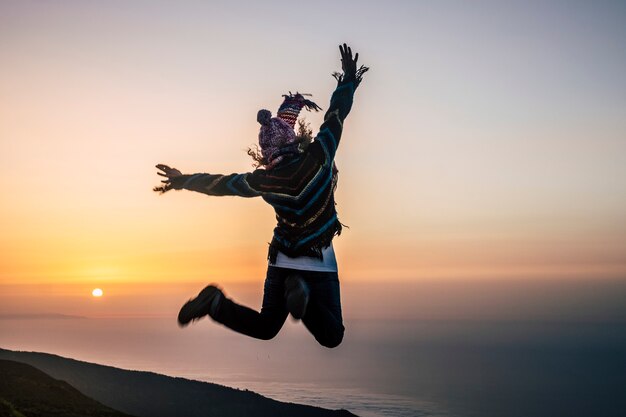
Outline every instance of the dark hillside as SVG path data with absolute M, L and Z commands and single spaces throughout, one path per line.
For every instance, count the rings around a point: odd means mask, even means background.
M 23 363 L 5 360 L 0 360 L 0 416 L 23 417 L 36 417 L 53 416 L 66 417 L 129 417 L 128 415 L 112 409 L 92 399 L 87 397 L 65 382 L 54 379 L 43 372 L 29 365 Z
M 310 406 L 279 402 L 249 391 L 244 391 L 219 385 L 180 378 L 174 378 L 149 372 L 130 371 L 112 367 L 83 362 L 54 355 L 32 352 L 20 352 L 0 349 L 0 359 L 7 359 L 27 363 L 47 373 L 53 377 L 67 382 L 86 395 L 115 409 L 141 417 L 173 417 L 177 416 L 196 417 L 224 417 L 279 417 L 283 416 L 314 417 L 328 416 L 337 417 L 349 417 L 355 415 L 345 410 L 330 410 Z

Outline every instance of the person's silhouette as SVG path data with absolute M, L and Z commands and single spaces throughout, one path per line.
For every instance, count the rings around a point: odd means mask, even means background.
M 231 301 L 216 285 L 209 285 L 181 308 L 177 321 L 183 326 L 208 315 L 216 321 L 242 334 L 261 339 L 271 339 L 279 332 L 290 312 L 295 319 L 300 319 L 321 345 L 332 348 L 340 344 L 344 336 L 337 265 L 332 243 L 334 236 L 340 234 L 342 226 L 337 217 L 334 199 L 337 175 L 334 159 L 341 137 L 344 121 L 351 109 L 354 93 L 368 67 L 357 67 L 358 53 L 353 58 L 351 48 L 344 44 L 340 48 L 343 74 L 335 73 L 338 85 L 332 96 L 319 132 L 312 142 L 303 150 L 294 132 L 294 125 L 301 109 L 321 110 L 316 104 L 297 93 L 286 95 L 276 118 L 267 110 L 259 110 L 257 117 L 259 124 L 260 168 L 248 173 L 225 175 L 201 173 L 186 176 L 178 170 L 162 164 L 156 166 L 165 180 L 153 190 L 164 194 L 168 191 L 185 189 L 218 196 L 231 195 L 246 197 L 261 197 L 275 209 L 277 222 L 268 255 L 269 263 L 265 282 L 262 309 L 258 312 Z

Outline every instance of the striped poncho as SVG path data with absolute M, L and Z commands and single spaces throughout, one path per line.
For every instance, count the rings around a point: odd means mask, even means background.
M 261 197 L 275 209 L 277 221 L 268 256 L 274 264 L 278 250 L 291 257 L 305 256 L 322 257 L 322 249 L 329 246 L 334 236 L 341 232 L 341 224 L 338 219 L 334 199 L 336 180 L 334 169 L 334 157 L 341 138 L 343 122 L 350 111 L 357 82 L 349 80 L 341 80 L 333 94 L 319 132 L 313 141 L 304 152 L 290 157 L 271 169 L 257 169 L 252 172 L 226 175 L 202 173 L 177 177 L 172 180 L 172 187 L 176 189 L 186 189 L 214 196 L 222 196 Z

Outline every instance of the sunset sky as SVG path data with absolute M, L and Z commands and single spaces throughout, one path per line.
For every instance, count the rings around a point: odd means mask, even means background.
M 262 108 L 277 109 L 283 92 L 307 92 L 324 109 L 336 84 L 330 73 L 340 69 L 338 44 L 347 41 L 371 69 L 357 93 L 337 157 L 341 177 L 336 195 L 340 220 L 349 227 L 335 242 L 342 281 L 347 283 L 384 282 L 418 283 L 428 280 L 484 280 L 624 278 L 626 274 L 626 4 L 619 2 L 374 2 L 32 1 L 2 0 L 0 8 L 0 299 L 15 301 L 34 300 L 45 287 L 47 298 L 33 310 L 83 314 L 86 309 L 65 305 L 62 297 L 85 293 L 88 299 L 94 287 L 129 295 L 146 288 L 163 295 L 182 282 L 190 295 L 206 281 L 228 283 L 263 282 L 267 249 L 275 222 L 272 209 L 260 199 L 219 198 L 183 191 L 159 196 L 150 189 L 159 182 L 154 165 L 163 162 L 186 172 L 232 173 L 250 171 L 252 161 L 244 151 L 257 140 L 256 112 Z M 305 114 L 315 132 L 322 114 Z

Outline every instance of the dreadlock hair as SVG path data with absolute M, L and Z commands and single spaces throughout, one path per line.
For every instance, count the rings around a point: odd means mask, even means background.
M 298 125 L 296 134 L 296 138 L 298 142 L 299 146 L 298 146 L 300 151 L 303 152 L 305 151 L 313 140 L 313 132 L 310 127 L 310 123 L 305 120 L 307 119 L 300 119 L 297 121 Z
M 261 150 L 257 144 L 253 145 L 247 149 L 247 154 L 255 161 L 251 164 L 254 168 L 258 168 L 267 164 L 267 160 L 263 157 Z

